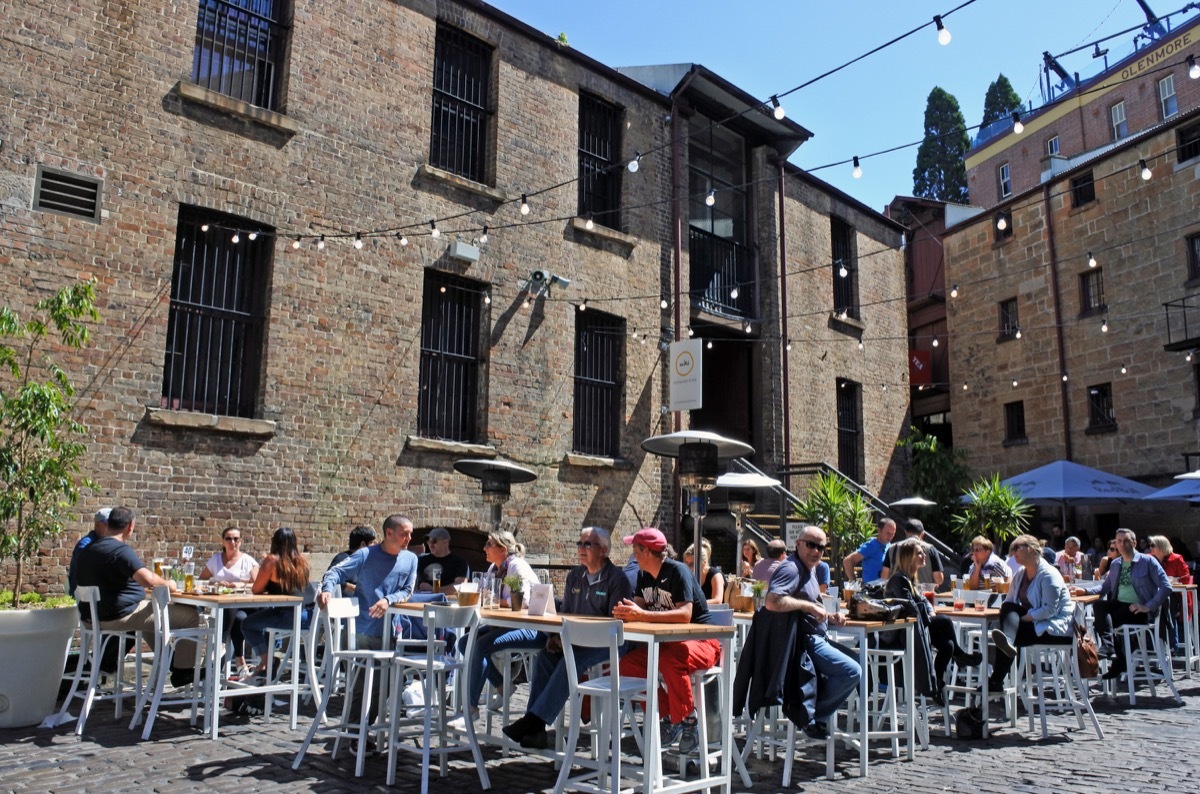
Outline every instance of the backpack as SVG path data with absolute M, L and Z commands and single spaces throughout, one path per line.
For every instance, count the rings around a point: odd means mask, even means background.
M 983 732 L 983 723 L 982 710 L 978 707 L 965 707 L 957 710 L 954 715 L 955 721 L 955 730 L 957 738 L 961 740 L 977 740 L 982 738 Z

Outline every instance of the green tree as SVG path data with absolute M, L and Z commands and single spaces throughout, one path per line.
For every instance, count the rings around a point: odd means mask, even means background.
M 915 197 L 965 204 L 969 199 L 964 159 L 970 146 L 970 141 L 959 104 L 955 97 L 939 87 L 935 87 L 928 96 L 924 119 L 925 137 L 918 150 L 916 165 L 913 172 L 914 192 Z
M 819 475 L 794 511 L 794 516 L 823 526 L 829 538 L 831 560 L 840 561 L 845 549 L 855 549 L 871 536 L 875 531 L 871 507 L 860 492 L 849 487 L 844 479 L 832 472 L 826 472 Z M 830 570 L 839 571 L 841 565 L 833 564 Z
M 1019 535 L 1027 530 L 1029 516 L 1033 508 L 1014 489 L 1000 483 L 999 474 L 977 481 L 966 494 L 967 501 L 952 518 L 952 526 L 964 544 L 976 535 L 983 535 L 998 544 Z
M 896 446 L 910 450 L 909 478 L 914 493 L 937 503 L 921 511 L 921 518 L 927 530 L 935 536 L 946 542 L 945 530 L 949 529 L 951 516 L 959 506 L 959 496 L 970 483 L 970 471 L 966 463 L 966 451 L 953 449 L 940 441 L 936 436 L 924 434 L 918 427 L 911 426 L 908 435 L 896 442 Z
M 80 487 L 91 487 L 91 483 L 79 475 L 79 461 L 87 449 L 82 439 L 87 429 L 72 417 L 75 390 L 65 370 L 43 348 L 51 331 L 65 347 L 79 349 L 87 344 L 91 335 L 84 319 L 96 320 L 94 282 L 76 282 L 37 303 L 32 317 L 24 321 L 8 307 L 0 308 L 0 560 L 15 559 L 15 579 L 12 591 L 12 607 L 17 608 L 26 564 L 45 541 L 65 531 L 68 509 L 77 503 Z
M 985 127 L 996 120 L 1008 117 L 1015 111 L 1019 110 L 1022 105 L 1021 99 L 1012 86 L 1009 80 L 1001 73 L 996 80 L 990 84 L 985 95 L 983 115 L 981 127 Z

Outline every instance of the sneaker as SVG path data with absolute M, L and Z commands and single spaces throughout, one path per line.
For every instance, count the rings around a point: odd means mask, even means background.
M 828 739 L 828 728 L 826 724 L 820 722 L 812 721 L 803 728 L 803 731 L 807 737 L 816 741 L 824 741 Z
M 692 753 L 698 748 L 699 743 L 697 718 L 693 715 L 686 718 L 681 725 L 681 729 L 678 748 L 679 753 L 685 755 Z
M 660 719 L 660 746 L 663 748 L 670 746 L 680 739 L 683 729 L 683 723 L 673 723 L 667 718 Z
M 493 691 L 488 699 L 487 709 L 492 712 L 499 712 L 503 711 L 505 704 L 505 699 L 500 691 Z
M 996 648 L 1010 658 L 1014 658 L 1017 654 L 1017 650 L 1004 632 L 1000 628 L 991 629 L 990 635 L 992 642 Z

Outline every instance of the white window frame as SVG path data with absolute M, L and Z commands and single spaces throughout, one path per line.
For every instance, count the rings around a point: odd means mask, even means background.
M 1006 162 L 1000 165 L 998 170 L 999 178 L 999 189 L 1001 198 L 1006 198 L 1012 194 L 1012 185 L 1010 164 Z
M 1060 148 L 1059 136 L 1056 135 L 1050 138 L 1046 142 L 1046 154 L 1050 156 L 1059 154 Z
M 1119 140 L 1128 135 L 1128 130 L 1127 119 L 1125 111 L 1124 101 L 1123 100 L 1113 105 L 1110 109 L 1110 122 L 1114 140 Z
M 1158 93 L 1161 118 L 1165 120 L 1178 114 L 1179 110 L 1174 81 L 1174 75 L 1168 74 L 1162 79 L 1158 81 Z

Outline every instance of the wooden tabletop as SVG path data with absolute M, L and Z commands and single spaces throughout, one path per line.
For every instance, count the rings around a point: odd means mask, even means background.
M 198 604 L 215 607 L 239 605 L 249 603 L 256 606 L 285 605 L 293 605 L 303 601 L 302 597 L 287 595 L 256 595 L 249 593 L 212 594 L 193 592 L 172 592 L 171 600 L 183 603 Z
M 959 610 L 955 609 L 951 606 L 938 606 L 935 613 L 939 615 L 944 615 L 950 618 L 996 618 L 1000 615 L 1000 610 L 995 608 L 988 608 L 981 610 L 975 609 L 973 606 Z
M 529 628 L 557 632 L 561 626 L 563 617 L 584 620 L 595 620 L 610 619 L 591 616 L 571 615 L 554 615 L 532 616 L 524 609 L 514 611 L 506 608 L 488 608 L 479 610 L 481 622 L 498 621 L 508 622 L 517 621 Z M 683 639 L 695 633 L 714 634 L 732 634 L 735 629 L 731 626 L 717 626 L 712 624 L 625 622 L 625 629 L 628 633 L 651 634 L 660 637 L 668 637 L 676 635 Z M 396 609 L 406 612 L 421 613 L 426 606 L 439 607 L 455 607 L 453 603 L 433 602 L 408 602 L 392 605 L 391 609 Z

